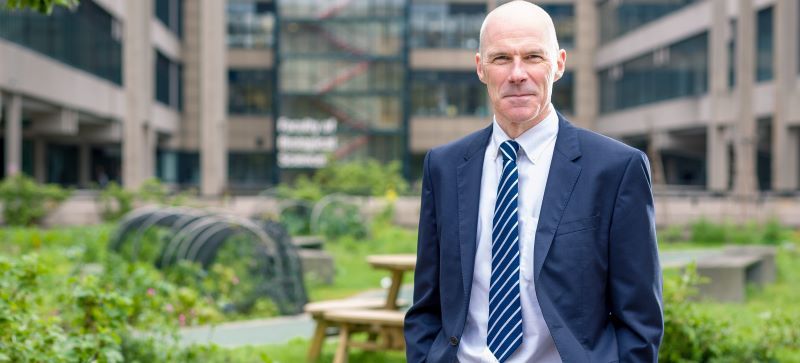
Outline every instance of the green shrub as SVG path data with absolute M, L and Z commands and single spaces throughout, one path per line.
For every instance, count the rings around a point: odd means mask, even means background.
M 13 176 L 5 178 L 0 184 L 0 200 L 3 206 L 3 217 L 6 224 L 18 226 L 28 226 L 37 223 L 51 210 L 70 195 L 70 192 L 56 185 L 51 184 L 41 185 L 23 174 L 17 174 Z
M 721 306 L 693 301 L 697 284 L 703 283 L 696 273 L 694 266 L 690 265 L 682 275 L 664 278 L 664 305 L 665 329 L 659 358 L 659 362 L 777 362 L 781 354 L 800 354 L 800 333 L 797 328 L 800 324 L 800 315 L 796 312 L 784 312 L 779 310 L 756 313 L 742 308 L 737 308 L 737 314 L 720 313 L 730 306 Z
M 351 236 L 358 239 L 366 238 L 368 231 L 366 222 L 363 218 L 359 209 L 356 205 L 342 201 L 335 200 L 324 206 L 319 215 L 315 225 L 317 230 L 311 233 L 321 234 L 329 239 L 335 239 L 344 236 Z
M 789 239 L 790 230 L 782 225 L 777 218 L 770 218 L 764 226 L 763 234 L 762 238 L 762 242 L 766 244 L 776 245 L 780 244 L 785 240 Z
M 116 221 L 132 210 L 135 193 L 122 188 L 118 183 L 112 181 L 100 193 L 100 200 L 101 216 L 104 221 Z
M 671 225 L 659 231 L 658 234 L 659 242 L 666 243 L 670 243 L 681 242 L 685 240 L 684 231 L 684 227 L 677 225 Z
M 691 233 L 691 242 L 701 244 L 722 244 L 726 243 L 741 244 L 767 244 L 776 245 L 786 240 L 791 238 L 791 230 L 781 225 L 780 222 L 773 218 L 762 224 L 752 221 L 739 224 L 727 223 L 721 224 L 715 223 L 703 218 L 690 225 Z M 667 236 L 663 236 L 662 241 L 668 241 Z
M 395 161 L 385 164 L 371 159 L 345 162 L 337 161 L 332 161 L 325 167 L 316 171 L 311 178 L 304 176 L 298 177 L 292 186 L 285 185 L 278 185 L 277 195 L 283 198 L 316 202 L 326 195 L 337 193 L 361 196 L 383 196 L 389 194 L 401 194 L 407 192 L 409 187 L 402 175 L 400 161 Z
M 690 227 L 691 231 L 691 239 L 693 242 L 710 244 L 721 244 L 726 242 L 728 237 L 727 234 L 727 228 L 723 225 L 713 223 L 705 218 L 702 218 L 696 222 L 692 223 Z
M 311 234 L 311 209 L 313 208 L 303 203 L 298 203 L 300 204 L 290 206 L 283 209 L 278 219 L 278 221 L 284 225 L 290 235 L 307 235 Z
M 169 191 L 165 185 L 159 180 L 155 178 L 150 178 L 143 182 L 137 193 L 137 198 L 142 201 L 149 202 L 154 202 L 165 205 L 170 204 Z

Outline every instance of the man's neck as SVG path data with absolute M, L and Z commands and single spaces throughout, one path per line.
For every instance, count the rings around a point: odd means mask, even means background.
M 543 112 L 541 113 L 535 118 L 530 121 L 519 123 L 505 122 L 501 122 L 495 114 L 495 119 L 500 127 L 506 134 L 510 139 L 515 139 L 527 131 L 539 124 L 549 116 L 551 112 L 551 104 L 548 104 Z

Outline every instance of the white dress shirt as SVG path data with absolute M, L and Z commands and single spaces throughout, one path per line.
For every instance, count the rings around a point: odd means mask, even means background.
M 549 116 L 514 140 L 521 145 L 518 153 L 519 193 L 518 204 L 520 263 L 520 298 L 523 321 L 523 341 L 515 352 L 508 358 L 507 362 L 562 362 L 543 317 L 534 286 L 534 240 L 558 130 L 558 116 L 550 104 Z M 491 264 L 492 227 L 498 184 L 502 169 L 502 158 L 498 154 L 498 148 L 505 141 L 510 139 L 494 119 L 491 139 L 485 153 L 482 174 L 477 232 L 478 237 L 469 309 L 465 327 L 459 346 L 457 357 L 460 362 L 498 362 L 487 346 L 487 329 L 489 309 L 488 301 Z

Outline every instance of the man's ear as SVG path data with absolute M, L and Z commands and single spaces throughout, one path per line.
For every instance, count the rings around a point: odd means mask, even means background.
M 566 52 L 563 48 L 558 51 L 556 72 L 554 81 L 556 81 L 563 77 L 564 72 L 565 74 L 566 60 Z
M 481 55 L 479 51 L 475 56 L 476 64 L 476 72 L 479 78 L 479 79 L 482 83 L 486 83 L 484 80 L 484 74 L 483 69 L 481 63 Z

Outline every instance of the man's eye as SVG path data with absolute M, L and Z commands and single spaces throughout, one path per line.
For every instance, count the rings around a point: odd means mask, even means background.
M 525 57 L 530 60 L 540 60 L 544 58 L 540 55 L 529 55 Z
M 495 63 L 496 62 L 500 61 L 500 62 L 509 60 L 510 58 L 507 56 L 498 56 L 494 58 Z

